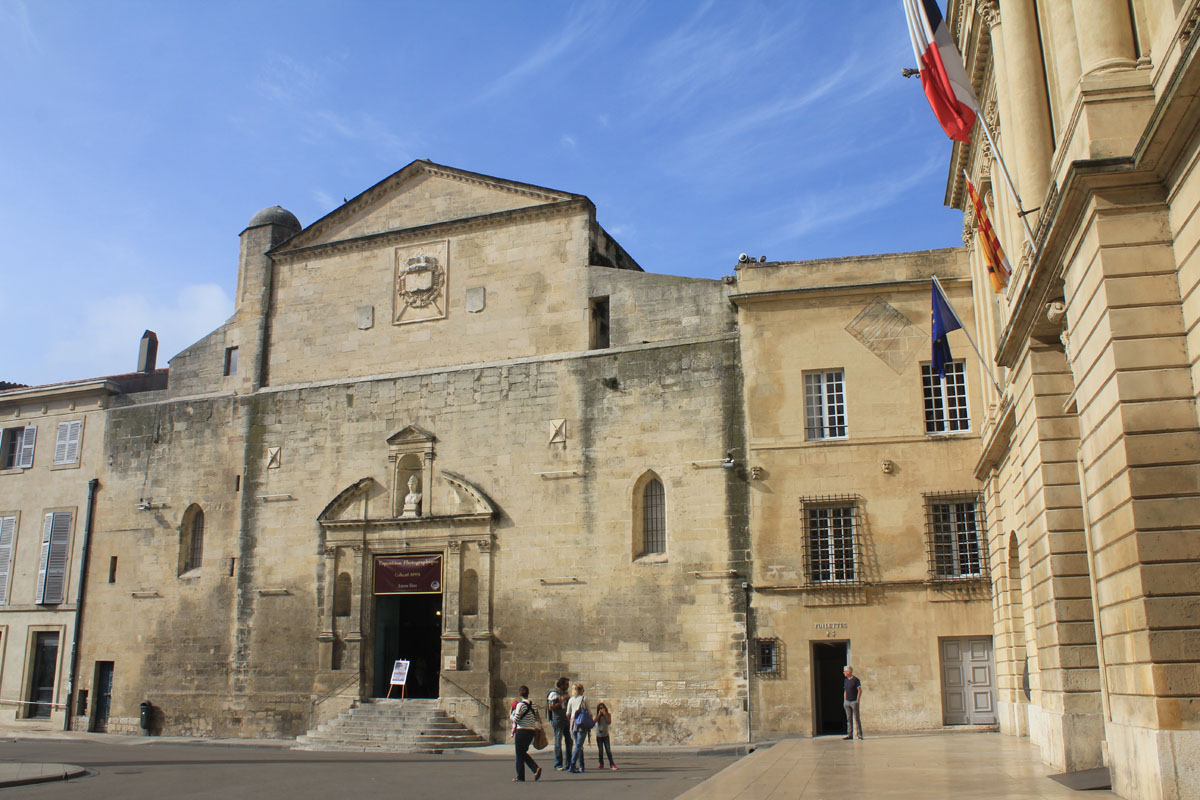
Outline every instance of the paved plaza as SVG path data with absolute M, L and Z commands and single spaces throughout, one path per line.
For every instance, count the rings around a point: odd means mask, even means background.
M 545 772 L 540 783 L 512 784 L 511 748 L 503 745 L 444 755 L 348 754 L 291 751 L 278 741 L 255 745 L 101 736 L 0 740 L 0 776 L 54 771 L 63 764 L 79 766 L 89 774 L 71 780 L 3 789 L 5 799 L 40 798 L 59 800 L 108 797 L 153 800 L 220 797 L 224 800 L 296 800 L 403 795 L 406 799 L 487 797 L 502 800 L 569 791 L 573 798 L 619 798 L 623 800 L 852 800 L 888 798 L 922 800 L 968 796 L 976 800 L 1101 800 L 1117 797 L 1109 791 L 1075 792 L 1048 778 L 1052 770 L 1035 759 L 1030 742 L 992 733 L 886 736 L 851 742 L 835 737 L 784 740 L 739 759 L 733 748 L 706 750 L 694 748 L 617 748 L 619 771 L 591 770 L 581 777 L 554 772 L 549 752 L 536 755 Z

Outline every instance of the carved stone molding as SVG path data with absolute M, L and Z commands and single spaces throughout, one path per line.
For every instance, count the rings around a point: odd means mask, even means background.
M 481 539 L 477 541 L 477 545 L 481 553 L 482 552 L 490 552 L 492 548 L 493 544 L 491 539 Z
M 324 550 L 324 556 L 327 558 L 334 558 L 337 552 L 337 548 L 333 547 L 326 547 Z
M 980 15 L 985 24 L 990 28 L 994 27 L 1000 23 L 1000 12 L 998 0 L 975 0 L 976 9 Z
M 1185 42 L 1189 40 L 1195 33 L 1200 23 L 1200 6 L 1196 6 L 1192 11 L 1182 26 L 1179 33 L 1179 39 Z
M 461 550 L 461 542 L 457 540 L 450 540 L 446 545 L 448 552 L 455 553 L 459 553 Z
M 357 544 L 353 546 L 353 551 L 356 553 L 361 553 L 363 550 L 363 545 L 359 544 Z

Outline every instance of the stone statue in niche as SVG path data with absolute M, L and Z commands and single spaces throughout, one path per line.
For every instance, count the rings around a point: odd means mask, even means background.
M 415 475 L 411 475 L 407 483 L 409 491 L 404 499 L 401 519 L 412 519 L 421 517 L 421 506 L 422 494 L 419 490 L 419 478 Z

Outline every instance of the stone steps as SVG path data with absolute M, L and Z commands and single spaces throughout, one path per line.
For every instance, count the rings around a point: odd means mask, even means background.
M 364 704 L 344 712 L 336 718 L 298 737 L 293 749 L 322 751 L 438 753 L 444 750 L 486 745 L 490 743 L 440 709 L 437 700 L 384 700 Z

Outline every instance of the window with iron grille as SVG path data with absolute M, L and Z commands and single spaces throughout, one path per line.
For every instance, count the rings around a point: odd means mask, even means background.
M 779 638 L 760 638 L 755 640 L 755 663 L 756 673 L 762 675 L 778 675 L 781 671 L 781 651 Z
M 930 364 L 922 364 L 922 374 L 925 430 L 926 434 L 953 433 L 971 430 L 967 401 L 965 374 L 965 362 L 960 360 L 946 363 L 945 368 L 945 381 L 941 379 Z
M 858 513 L 859 505 L 855 496 L 816 498 L 802 501 L 802 516 L 804 524 L 804 541 L 806 570 L 809 584 L 854 584 L 860 582 L 859 560 L 861 551 Z
M 927 539 L 931 578 L 935 580 L 973 579 L 985 577 L 987 567 L 986 546 L 981 534 L 982 516 L 977 496 L 945 493 L 929 493 L 925 494 Z
M 845 438 L 847 434 L 844 388 L 844 373 L 841 369 L 804 373 L 805 401 L 806 439 L 811 440 Z
M 654 478 L 647 482 L 643 490 L 642 506 L 643 514 L 643 554 L 660 553 L 666 553 L 665 498 L 664 486 L 660 480 Z
M 204 523 L 204 513 L 198 505 L 193 504 L 186 512 L 181 527 L 181 553 L 180 574 L 201 568 L 203 555 Z

